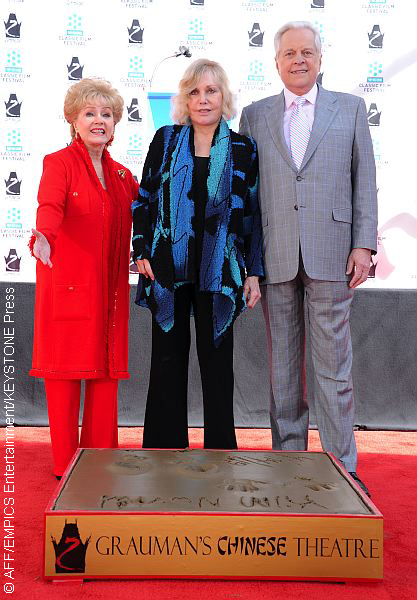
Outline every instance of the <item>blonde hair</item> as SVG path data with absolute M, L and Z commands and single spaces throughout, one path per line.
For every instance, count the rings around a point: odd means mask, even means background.
M 75 137 L 75 130 L 73 124 L 82 109 L 90 102 L 99 99 L 103 99 L 107 102 L 112 111 L 115 124 L 117 124 L 122 118 L 124 102 L 118 91 L 106 80 L 97 78 L 84 78 L 70 87 L 67 92 L 64 103 L 64 117 L 70 125 L 70 131 L 72 139 Z
M 229 86 L 229 82 L 226 73 L 219 63 L 203 58 L 194 61 L 186 70 L 179 84 L 179 93 L 172 98 L 172 118 L 175 123 L 182 124 L 189 124 L 190 122 L 188 107 L 187 106 L 189 93 L 196 87 L 203 76 L 208 73 L 212 75 L 216 83 L 219 87 L 222 93 L 223 100 L 222 113 L 224 118 L 228 120 L 235 116 L 236 112 L 233 96 Z

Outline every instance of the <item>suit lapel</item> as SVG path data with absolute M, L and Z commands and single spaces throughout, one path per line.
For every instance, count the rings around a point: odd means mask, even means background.
M 292 158 L 285 140 L 283 129 L 283 122 L 285 107 L 284 93 L 282 91 L 279 95 L 274 97 L 268 106 L 265 112 L 265 117 L 267 125 L 275 145 L 282 156 L 291 168 L 295 171 L 297 170 Z
M 309 141 L 300 169 L 303 169 L 314 153 L 321 140 L 334 119 L 339 109 L 337 99 L 335 95 L 319 86 L 319 89 L 316 102 L 315 112 L 313 125 Z

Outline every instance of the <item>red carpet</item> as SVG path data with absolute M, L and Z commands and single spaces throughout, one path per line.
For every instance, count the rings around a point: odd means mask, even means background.
M 417 434 L 393 432 L 357 432 L 359 459 L 358 472 L 372 492 L 372 499 L 383 514 L 385 523 L 384 582 L 376 584 L 352 584 L 244 581 L 146 580 L 88 581 L 81 585 L 44 583 L 41 577 L 43 544 L 43 512 L 57 482 L 51 473 L 49 430 L 45 428 L 16 428 L 16 532 L 14 593 L 3 597 L 29 600 L 76 599 L 201 600 L 269 600 L 274 598 L 320 600 L 417 600 L 417 537 L 416 518 L 417 496 Z M 271 440 L 269 430 L 238 430 L 239 447 L 271 449 Z M 141 432 L 140 428 L 122 428 L 120 432 L 120 446 L 125 447 L 140 446 Z M 192 446 L 202 446 L 202 430 L 191 429 Z M 320 449 L 316 432 L 310 432 L 310 450 Z M 2 577 L 2 585 L 10 580 Z

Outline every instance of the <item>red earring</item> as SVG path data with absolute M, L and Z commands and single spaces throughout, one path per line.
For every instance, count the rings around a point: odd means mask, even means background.
M 112 134 L 112 135 L 106 144 L 106 147 L 110 146 L 114 140 L 114 134 Z

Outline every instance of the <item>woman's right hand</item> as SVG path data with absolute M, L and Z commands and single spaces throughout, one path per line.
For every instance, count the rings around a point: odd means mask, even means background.
M 144 275 L 147 279 L 149 276 L 153 282 L 154 280 L 154 275 L 150 264 L 148 260 L 147 259 L 144 259 L 140 260 L 136 260 L 136 266 L 137 264 L 139 274 Z
M 50 245 L 46 237 L 40 232 L 32 228 L 32 232 L 36 239 L 33 248 L 33 252 L 34 256 L 42 262 L 46 266 L 52 267 L 53 266 L 51 262 L 50 257 L 51 252 Z

